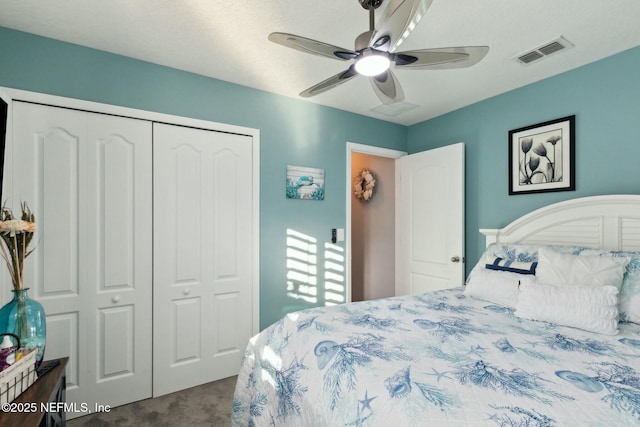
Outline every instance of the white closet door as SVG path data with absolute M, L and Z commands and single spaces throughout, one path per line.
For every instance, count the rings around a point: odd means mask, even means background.
M 86 284 L 88 299 L 84 301 L 83 310 L 87 313 L 89 325 L 87 347 L 89 393 L 82 395 L 87 401 L 107 404 L 115 406 L 151 397 L 152 391 L 152 166 L 151 122 L 97 114 L 87 114 L 88 130 L 86 164 L 86 233 L 87 279 Z
M 153 395 L 157 396 L 237 374 L 244 350 L 252 332 L 253 229 L 252 224 L 252 137 L 160 124 L 154 124 L 154 364 Z
M 37 105 L 13 102 L 13 175 L 11 181 L 13 189 L 13 199 L 8 205 L 18 210 L 21 201 L 27 202 L 34 213 L 38 227 L 34 240 L 39 246 L 25 262 L 25 281 L 31 289 L 29 293 L 43 305 L 47 318 L 47 339 L 44 358 L 49 359 L 68 356 L 67 375 L 67 398 L 68 402 L 81 401 L 88 384 L 86 350 L 88 343 L 89 323 L 81 320 L 83 303 L 89 301 L 83 287 L 86 282 L 86 267 L 88 260 L 83 245 L 83 232 L 86 228 L 86 208 L 81 195 L 86 193 L 85 181 L 81 177 L 86 174 L 86 162 L 79 160 L 87 156 L 86 113 Z
M 11 204 L 17 209 L 21 200 L 28 202 L 36 215 L 38 248 L 28 260 L 26 278 L 33 290 L 31 294 L 43 304 L 47 317 L 47 341 L 45 359 L 70 356 L 67 372 L 67 401 L 117 405 L 149 397 L 151 393 L 151 303 L 152 280 L 151 123 L 142 121 L 45 106 L 16 102 L 14 106 L 13 169 L 12 183 L 14 198 Z

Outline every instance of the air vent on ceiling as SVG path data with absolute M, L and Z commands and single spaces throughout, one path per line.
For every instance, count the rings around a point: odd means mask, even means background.
M 523 64 L 528 64 L 560 51 L 573 47 L 571 43 L 562 37 L 558 37 L 560 38 L 544 44 L 534 49 L 519 55 L 514 58 L 519 62 Z

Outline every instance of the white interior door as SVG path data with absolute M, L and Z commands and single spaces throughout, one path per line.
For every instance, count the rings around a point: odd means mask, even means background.
M 247 136 L 160 124 L 154 124 L 154 369 L 153 394 L 157 396 L 237 374 L 246 345 L 252 334 L 253 280 L 253 273 L 252 176 L 252 138 Z
M 406 156 L 397 161 L 397 179 L 398 202 L 396 208 L 396 228 L 398 232 L 396 246 L 396 295 L 421 293 L 460 286 L 464 283 L 464 144 L 460 143 Z
M 149 397 L 151 393 L 151 235 L 151 124 L 143 121 L 20 102 L 13 102 L 13 199 L 9 204 L 18 210 L 20 201 L 26 201 L 34 212 L 38 225 L 37 248 L 27 261 L 26 278 L 32 289 L 31 293 L 44 307 L 47 317 L 47 339 L 45 359 L 69 356 L 67 371 L 67 402 L 95 402 L 114 406 Z

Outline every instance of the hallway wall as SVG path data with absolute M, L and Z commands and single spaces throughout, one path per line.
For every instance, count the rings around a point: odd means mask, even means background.
M 376 177 L 376 184 L 374 196 L 370 201 L 360 201 L 352 194 L 351 222 L 352 220 L 351 237 L 352 264 L 351 269 L 352 301 L 368 300 L 393 296 L 395 292 L 395 159 L 354 152 L 352 156 L 352 180 L 355 175 L 365 168 L 374 173 Z

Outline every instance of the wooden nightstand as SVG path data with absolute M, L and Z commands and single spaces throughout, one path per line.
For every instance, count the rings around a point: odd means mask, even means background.
M 25 391 L 12 402 L 20 409 L 20 404 L 29 405 L 33 411 L 9 412 L 0 412 L 0 426 L 7 427 L 64 427 L 66 423 L 64 404 L 66 400 L 66 376 L 65 369 L 69 357 L 42 362 L 42 369 L 48 364 L 58 364 L 41 376 Z M 56 409 L 51 412 L 41 411 L 42 406 Z M 60 402 L 62 405 L 46 405 L 51 402 Z

